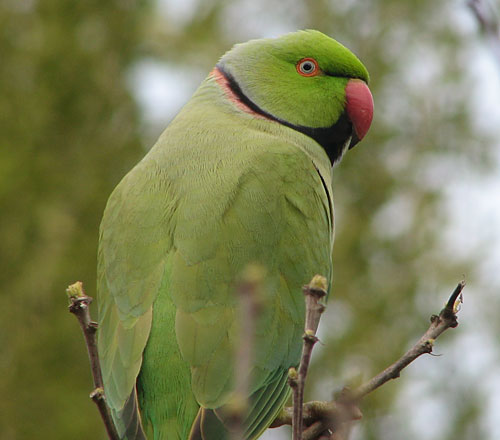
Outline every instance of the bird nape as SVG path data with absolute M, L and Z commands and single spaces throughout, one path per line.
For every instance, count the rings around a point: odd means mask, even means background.
M 234 390 L 234 358 L 239 342 L 237 279 L 249 264 L 258 264 L 265 272 L 262 282 L 264 292 L 256 321 L 248 390 L 248 407 L 243 419 L 245 439 L 257 439 L 270 424 L 288 399 L 287 371 L 299 362 L 304 322 L 304 304 L 301 286 L 318 273 L 324 275 L 331 286 L 334 221 L 332 194 L 332 164 L 366 135 L 372 119 L 373 107 L 366 68 L 347 48 L 318 31 L 300 31 L 272 39 L 261 39 L 239 44 L 224 55 L 145 157 L 122 179 L 109 198 L 101 224 L 98 262 L 99 352 L 107 401 L 122 439 L 217 440 L 227 438 L 229 427 L 226 408 Z

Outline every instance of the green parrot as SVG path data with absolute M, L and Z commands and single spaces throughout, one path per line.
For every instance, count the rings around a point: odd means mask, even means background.
M 257 439 L 268 427 L 289 398 L 288 370 L 300 361 L 305 308 L 301 288 L 316 274 L 325 275 L 331 286 L 334 219 L 332 196 L 332 165 L 367 133 L 374 113 L 366 68 L 346 47 L 315 30 L 293 32 L 278 38 L 254 40 L 236 46 L 226 53 L 145 157 L 124 177 L 109 198 L 101 224 L 98 257 L 98 300 L 99 316 L 98 347 L 107 402 L 121 438 L 160 440 L 220 440 L 228 437 L 227 408 L 234 389 L 234 359 L 239 340 L 238 278 L 250 263 L 265 268 L 264 284 L 266 293 L 257 319 L 247 409 L 244 419 L 245 439 Z

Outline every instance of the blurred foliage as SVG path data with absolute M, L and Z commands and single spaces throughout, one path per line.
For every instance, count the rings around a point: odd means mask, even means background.
M 80 278 L 93 295 L 98 226 L 105 202 L 113 187 L 150 146 L 143 135 L 144 123 L 126 75 L 144 58 L 166 62 L 179 71 L 196 68 L 208 72 L 221 54 L 236 42 L 302 28 L 314 28 L 331 35 L 351 48 L 370 70 L 376 107 L 374 124 L 366 140 L 350 152 L 335 172 L 336 230 L 334 291 L 321 327 L 324 346 L 318 349 L 309 382 L 310 398 L 327 398 L 343 385 L 365 379 L 395 360 L 424 329 L 429 314 L 437 312 L 463 272 L 473 273 L 473 261 L 454 261 L 443 247 L 442 235 L 447 223 L 442 194 L 460 163 L 486 171 L 490 162 L 490 142 L 474 127 L 470 95 L 474 82 L 465 66 L 472 50 L 471 34 L 465 30 L 455 2 L 380 0 L 371 2 L 291 0 L 200 0 L 183 3 L 130 0 L 71 2 L 64 0 L 0 0 L 0 286 L 0 395 L 0 440 L 103 438 L 103 432 L 97 412 L 88 398 L 91 382 L 84 344 L 75 319 L 65 312 L 65 286 Z M 455 412 L 448 408 L 444 440 L 469 439 L 479 432 L 482 398 L 467 384 L 450 383 L 452 379 L 435 382 L 433 391 L 441 390 L 457 403 Z M 360 439 L 412 438 L 409 431 L 386 423 L 403 383 L 402 379 L 385 387 L 365 400 Z
M 0 2 L 0 240 L 0 324 L 0 392 L 5 398 L 0 401 L 0 439 L 38 439 L 97 438 L 102 431 L 98 414 L 87 399 L 91 385 L 84 343 L 73 317 L 65 312 L 64 286 L 81 278 L 93 294 L 95 282 L 95 267 L 98 224 L 107 197 L 120 178 L 143 153 L 139 136 L 139 114 L 124 80 L 124 73 L 136 57 L 141 38 L 147 4 L 119 0 L 106 2 L 90 1 L 76 3 L 57 0 L 11 0 Z

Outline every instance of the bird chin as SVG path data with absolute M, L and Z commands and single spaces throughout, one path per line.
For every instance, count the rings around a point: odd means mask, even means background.
M 339 154 L 337 158 L 333 164 L 331 165 L 334 165 L 340 162 L 341 159 L 347 150 L 353 147 L 355 145 L 352 145 L 353 136 L 351 134 L 346 140 L 341 149 L 341 154 Z
M 347 148 L 351 149 L 355 146 L 360 142 L 360 140 L 357 135 L 355 131 L 353 131 L 353 132 L 348 142 L 349 142 L 349 147 Z

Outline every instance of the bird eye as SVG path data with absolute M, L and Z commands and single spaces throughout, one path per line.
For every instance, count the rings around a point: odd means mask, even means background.
M 316 60 L 312 58 L 303 58 L 297 63 L 296 67 L 297 71 L 300 75 L 308 77 L 317 75 L 319 73 L 319 69 L 318 64 Z

